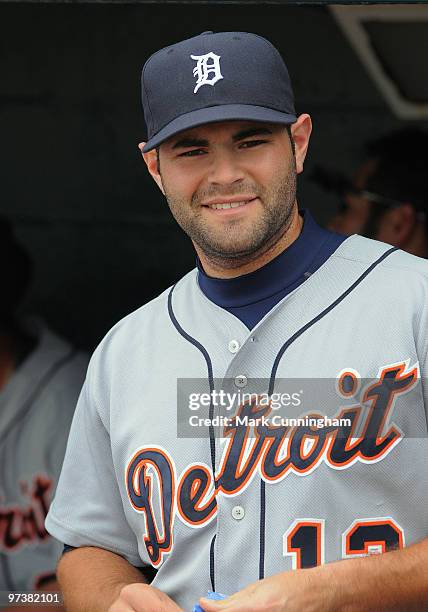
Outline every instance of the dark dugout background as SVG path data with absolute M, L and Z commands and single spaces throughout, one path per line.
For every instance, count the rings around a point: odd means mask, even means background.
M 206 30 L 234 30 L 253 31 L 269 38 L 282 51 L 294 83 L 297 112 L 310 112 L 315 126 L 304 175 L 299 178 L 299 206 L 309 208 L 319 222 L 324 223 L 335 210 L 336 200 L 323 192 L 307 178 L 315 164 L 322 164 L 351 173 L 360 160 L 363 141 L 402 125 L 392 114 L 325 6 L 187 4 L 50 4 L 0 3 L 0 148 L 1 182 L 0 211 L 13 221 L 19 238 L 32 254 L 36 272 L 25 310 L 43 316 L 53 328 L 81 347 L 92 349 L 119 318 L 151 299 L 195 265 L 191 244 L 174 222 L 159 192 L 147 175 L 137 145 L 144 133 L 139 84 L 141 67 L 149 54 L 161 47 Z

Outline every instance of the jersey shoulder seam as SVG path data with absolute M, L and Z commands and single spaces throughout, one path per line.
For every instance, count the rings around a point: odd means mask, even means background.
M 408 264 L 400 262 L 393 262 L 388 258 L 381 262 L 382 268 L 397 269 L 405 270 L 411 272 L 415 273 L 423 278 L 428 278 L 428 261 L 427 264 L 427 268 L 426 273 Z M 358 257 L 353 258 L 338 254 L 333 254 L 332 257 L 349 261 L 356 263 L 360 263 L 370 265 L 375 262 L 363 259 L 357 258 Z

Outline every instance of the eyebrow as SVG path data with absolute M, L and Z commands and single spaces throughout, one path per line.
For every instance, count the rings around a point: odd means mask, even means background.
M 272 131 L 267 128 L 258 127 L 256 128 L 250 128 L 239 132 L 232 137 L 235 142 L 252 136 L 265 135 L 271 135 Z
M 205 147 L 209 144 L 207 140 L 200 139 L 196 138 L 192 138 L 188 137 L 190 138 L 184 138 L 177 141 L 172 147 L 172 149 L 184 148 L 195 147 Z
M 205 139 L 193 138 L 189 137 L 187 138 L 183 138 L 177 141 L 172 147 L 172 149 L 186 148 L 197 147 L 205 147 L 209 146 L 209 141 Z M 271 135 L 272 131 L 267 128 L 257 127 L 259 128 L 250 128 L 239 132 L 233 135 L 232 139 L 235 142 L 242 140 L 249 137 L 261 135 Z

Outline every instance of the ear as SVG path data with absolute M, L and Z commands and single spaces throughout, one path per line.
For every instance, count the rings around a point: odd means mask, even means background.
M 391 210 L 385 214 L 379 228 L 377 239 L 390 244 L 401 247 L 407 243 L 414 229 L 416 221 L 416 212 L 413 206 L 409 203 L 403 203 L 403 204 Z
M 149 172 L 161 191 L 165 196 L 161 175 L 159 171 L 159 166 L 158 155 L 156 149 L 153 149 L 146 153 L 143 152 L 143 147 L 147 143 L 143 142 L 138 145 L 138 147 L 145 162 Z
M 307 114 L 301 114 L 295 123 L 291 127 L 292 136 L 295 144 L 295 150 L 296 170 L 298 174 L 302 172 L 312 130 L 312 124 L 311 117 Z

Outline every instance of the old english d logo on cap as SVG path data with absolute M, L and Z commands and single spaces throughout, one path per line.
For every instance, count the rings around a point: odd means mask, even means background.
M 295 122 L 294 98 L 288 71 L 280 54 L 268 40 L 255 34 L 240 32 L 205 33 L 162 49 L 151 56 L 145 64 L 142 73 L 142 99 L 148 139 L 142 151 L 149 151 L 178 133 L 204 124 L 229 120 L 251 121 L 289 124 Z
M 198 79 L 194 91 L 195 94 L 201 86 L 206 85 L 214 86 L 220 79 L 223 79 L 220 68 L 220 57 L 214 53 L 212 52 L 203 55 L 190 55 L 191 59 L 196 60 L 197 64 L 193 71 L 193 75 Z

